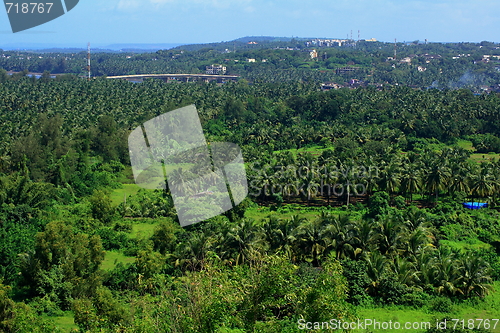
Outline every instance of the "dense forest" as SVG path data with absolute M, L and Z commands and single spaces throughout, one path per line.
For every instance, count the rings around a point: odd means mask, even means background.
M 88 81 L 71 74 L 51 78 L 48 72 L 77 73 L 84 54 L 46 61 L 39 57 L 18 61 L 14 55 L 0 59 L 2 68 L 21 72 L 0 76 L 0 332 L 289 332 L 314 331 L 301 323 L 318 323 L 318 331 L 328 332 L 323 323 L 335 323 L 344 331 L 358 331 L 341 325 L 370 317 L 390 321 L 418 320 L 432 323 L 414 332 L 499 332 L 500 284 L 500 95 L 494 92 L 477 93 L 477 86 L 499 84 L 495 62 L 473 61 L 498 52 L 496 44 L 399 44 L 401 57 L 413 54 L 442 53 L 442 57 L 425 64 L 429 68 L 418 78 L 412 65 L 386 61 L 394 45 L 364 42 L 353 48 L 324 48 L 327 57 L 309 62 L 310 68 L 293 63 L 303 57 L 303 41 L 269 42 L 247 45 L 223 57 L 266 58 L 267 63 L 236 65 L 230 70 L 247 77 L 234 83 L 168 83 L 151 79 L 138 83 L 98 78 Z M 234 142 L 242 148 L 249 185 L 249 196 L 237 207 L 219 216 L 181 229 L 169 189 L 145 190 L 135 185 L 130 164 L 128 137 L 132 129 L 159 115 L 193 103 L 197 107 L 207 142 Z M 201 71 L 229 47 L 221 44 L 210 49 L 177 49 L 126 57 L 122 54 L 101 54 L 95 70 L 104 75 L 162 71 Z M 314 70 L 328 66 L 359 64 L 373 80 L 389 83 L 323 91 L 324 73 L 341 82 L 345 76 Z M 447 83 L 469 70 L 478 81 L 453 86 Z M 456 318 L 465 320 L 447 330 L 437 330 L 436 322 Z M 189 164 L 179 170 L 174 186 L 184 186 L 182 174 L 189 174 L 195 166 Z M 461 204 L 469 201 L 489 203 L 487 209 L 469 210 Z M 295 44 L 296 50 L 275 50 L 262 46 L 275 43 Z M 466 60 L 447 58 L 453 52 L 470 53 Z M 445 86 L 427 89 L 438 76 Z M 27 76 L 28 71 L 47 72 L 39 78 Z M 359 332 L 385 332 L 374 326 Z M 279 60 L 296 51 L 284 64 Z M 402 77 L 392 80 L 382 75 L 397 75 Z

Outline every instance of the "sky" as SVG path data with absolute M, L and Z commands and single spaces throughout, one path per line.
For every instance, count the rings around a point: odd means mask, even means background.
M 381 41 L 412 41 L 416 40 L 434 42 L 474 42 L 487 41 L 500 42 L 500 1 L 495 0 L 305 0 L 80 0 L 75 8 L 61 17 L 42 25 L 22 32 L 12 33 L 6 11 L 0 11 L 0 47 L 10 44 L 29 43 L 47 44 L 71 47 L 86 47 L 88 41 L 94 45 L 104 45 L 126 43 L 180 43 L 184 44 L 228 41 L 247 36 L 318 37 L 345 38 L 351 34 L 357 39 L 359 29 L 361 39 L 374 38 Z

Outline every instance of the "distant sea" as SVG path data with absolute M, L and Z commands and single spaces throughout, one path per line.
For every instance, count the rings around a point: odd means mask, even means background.
M 186 44 L 180 43 L 170 43 L 148 44 L 144 43 L 116 44 L 91 44 L 91 49 L 95 52 L 154 52 L 160 50 L 169 49 Z M 73 53 L 87 50 L 87 44 L 62 44 L 40 43 L 10 43 L 6 44 L 0 44 L 0 49 L 7 50 L 20 50 L 44 52 L 69 52 Z

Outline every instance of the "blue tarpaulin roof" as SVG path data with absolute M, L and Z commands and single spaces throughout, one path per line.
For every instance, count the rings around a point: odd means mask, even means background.
M 479 209 L 488 207 L 488 203 L 472 202 L 466 202 L 462 204 L 465 208 L 472 209 Z

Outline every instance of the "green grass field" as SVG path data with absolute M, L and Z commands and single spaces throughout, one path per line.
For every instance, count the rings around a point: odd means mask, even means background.
M 111 199 L 113 204 L 117 206 L 121 203 L 124 202 L 125 197 L 130 197 L 128 196 L 135 195 L 139 191 L 140 187 L 135 184 L 124 184 L 123 183 L 122 188 L 116 189 L 114 189 L 110 196 Z
M 479 163 L 481 162 L 492 161 L 500 159 L 500 154 L 489 154 L 477 153 L 473 153 L 475 154 L 471 154 L 470 159 L 474 161 Z
M 130 235 L 131 238 L 148 238 L 152 236 L 157 225 L 158 225 L 159 221 L 160 220 L 150 219 L 143 219 L 142 223 L 133 223 L 132 228 Z
M 457 144 L 456 142 L 456 146 L 457 146 L 464 149 L 471 151 L 475 151 L 475 147 L 474 149 L 472 142 L 468 140 L 458 140 Z
M 478 250 L 483 248 L 486 249 L 491 248 L 491 245 L 480 241 L 481 240 L 474 239 L 473 243 L 462 241 L 440 240 L 441 245 L 449 246 L 450 247 L 454 249 L 465 250 Z
M 54 321 L 54 322 L 58 328 L 62 330 L 64 332 L 79 332 L 78 327 L 74 322 L 74 316 L 72 312 L 68 311 L 69 312 L 66 312 L 64 316 L 56 317 L 47 317 L 49 318 Z
M 479 325 L 480 319 L 500 319 L 500 295 L 498 292 L 500 289 L 500 281 L 496 281 L 493 285 L 495 292 L 491 293 L 482 300 L 478 300 L 454 303 L 450 312 L 446 313 L 442 313 L 429 311 L 426 307 L 417 310 L 411 307 L 401 306 L 393 306 L 366 308 L 357 307 L 358 318 L 363 321 L 367 319 L 375 320 L 379 322 L 399 322 L 402 326 L 407 322 L 414 323 L 416 322 L 421 323 L 430 322 L 433 328 L 436 326 L 436 321 L 445 317 L 453 319 L 465 320 L 466 326 L 468 320 L 475 319 L 475 325 Z M 369 332 L 378 333 L 387 332 L 390 330 L 378 329 L 373 329 L 367 330 L 365 326 L 365 330 L 356 330 L 353 332 Z M 500 320 L 495 328 L 489 328 L 492 333 L 500 332 Z M 425 329 L 414 329 L 406 330 L 405 328 L 404 332 L 425 332 Z M 455 322 L 447 322 L 449 328 L 454 326 Z M 492 320 L 491 324 L 493 327 L 494 323 Z
M 500 158 L 500 154 L 491 154 L 479 153 L 475 153 L 476 149 L 473 146 L 472 142 L 467 140 L 459 140 L 457 141 L 456 146 L 463 148 L 470 151 L 471 153 L 470 160 L 480 163 L 481 162 L 487 161 L 491 161 L 495 159 L 497 160 Z
M 392 306 L 394 307 L 372 308 L 357 308 L 358 317 L 361 322 L 365 322 L 367 320 L 377 321 L 382 323 L 387 322 L 398 322 L 403 326 L 406 322 L 416 323 L 414 322 L 423 323 L 430 322 L 434 327 L 436 322 L 436 316 L 422 311 L 411 308 Z M 376 333 L 389 331 L 383 328 L 377 329 L 373 326 L 355 330 L 353 332 L 371 332 Z M 426 330 L 418 329 L 412 329 L 403 331 L 411 332 L 423 332 Z
M 135 257 L 132 257 L 126 256 L 120 252 L 116 251 L 106 251 L 105 257 L 102 263 L 101 264 L 101 269 L 106 270 L 111 270 L 120 262 L 124 264 L 132 263 L 135 259 Z

